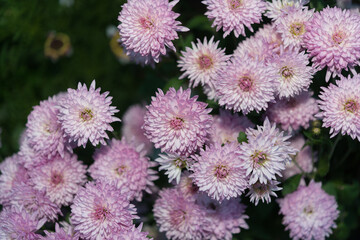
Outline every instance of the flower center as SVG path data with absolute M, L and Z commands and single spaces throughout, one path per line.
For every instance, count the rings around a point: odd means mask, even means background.
M 186 213 L 186 212 L 180 209 L 175 209 L 177 210 L 173 210 L 170 214 L 170 221 L 173 226 L 177 226 L 178 225 L 184 221 L 185 221 Z
M 260 151 L 255 151 L 255 153 L 251 155 L 252 160 L 254 164 L 255 165 L 262 166 L 268 159 L 267 160 L 267 155 L 264 153 Z
M 97 206 L 94 213 L 94 216 L 96 220 L 104 220 L 110 216 L 111 216 L 111 215 L 110 211 L 106 208 L 102 206 Z
M 238 8 L 242 5 L 242 0 L 228 0 L 228 2 L 230 9 L 234 10 Z
M 124 165 L 122 165 L 117 168 L 115 170 L 118 175 L 121 176 L 126 172 L 127 167 Z
M 181 168 L 185 168 L 187 164 L 186 165 L 186 160 L 179 158 L 178 158 L 174 160 L 174 163 L 176 167 Z
M 344 110 L 345 110 L 351 113 L 355 113 L 358 109 L 358 103 L 354 100 L 347 100 L 345 104 L 344 105 Z
M 286 66 L 285 66 L 281 68 L 280 72 L 283 77 L 287 79 L 288 78 L 292 77 L 293 75 L 293 70 L 290 68 Z
M 229 174 L 229 170 L 226 166 L 222 165 L 219 165 L 215 167 L 215 176 L 218 178 L 222 179 L 226 178 Z
M 184 119 L 183 119 L 179 117 L 176 117 L 170 121 L 170 126 L 172 129 L 179 130 L 183 127 L 184 123 Z
M 268 192 L 269 188 L 270 187 L 266 184 L 261 184 L 260 182 L 256 182 L 258 183 L 255 183 L 252 187 L 255 193 L 259 195 L 263 195 L 264 193 Z
M 309 205 L 307 206 L 303 209 L 303 212 L 308 215 L 312 214 L 313 212 L 313 208 Z
M 50 47 L 55 50 L 57 50 L 61 49 L 61 48 L 64 44 L 62 40 L 56 38 L 52 40 L 50 44 Z
M 154 25 L 153 21 L 150 20 L 149 17 L 142 17 L 141 19 L 140 17 L 140 22 L 141 26 L 145 29 L 149 29 L 153 27 L 154 27 Z
M 334 43 L 338 44 L 338 45 L 342 43 L 345 38 L 345 33 L 341 31 L 336 31 L 332 36 L 332 41 L 333 39 Z
M 290 33 L 296 36 L 298 36 L 304 34 L 305 30 L 305 28 L 304 23 L 292 23 L 290 26 Z
M 61 174 L 57 172 L 53 172 L 51 176 L 51 182 L 55 185 L 57 185 L 63 182 L 63 178 L 62 174 Z
M 85 122 L 91 120 L 93 118 L 93 114 L 91 110 L 87 108 L 88 109 L 84 109 L 80 114 L 80 118 Z
M 208 69 L 213 65 L 212 59 L 207 55 L 201 55 L 198 59 L 198 63 L 201 70 Z
M 248 77 L 241 77 L 238 82 L 238 85 L 242 91 L 247 92 L 249 92 L 251 89 L 253 84 L 252 80 Z

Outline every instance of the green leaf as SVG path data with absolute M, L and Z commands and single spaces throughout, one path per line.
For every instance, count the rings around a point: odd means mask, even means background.
M 163 88 L 163 91 L 166 92 L 169 88 L 174 87 L 177 91 L 183 83 L 185 81 L 180 80 L 177 78 L 171 78 L 165 85 Z
M 239 143 L 246 142 L 247 144 L 248 141 L 247 136 L 245 132 L 239 132 L 238 138 L 237 139 Z
M 297 189 L 300 182 L 302 176 L 300 173 L 289 178 L 284 182 L 283 187 L 282 193 L 284 196 L 295 191 Z
M 210 22 L 206 16 L 204 15 L 199 15 L 193 18 L 188 22 L 186 26 L 191 29 L 196 29 L 210 31 L 212 32 L 214 30 L 211 27 Z
M 317 174 L 322 177 L 326 176 L 327 172 L 328 173 L 330 166 L 330 161 L 329 156 L 330 155 L 326 154 L 320 157 L 318 167 Z

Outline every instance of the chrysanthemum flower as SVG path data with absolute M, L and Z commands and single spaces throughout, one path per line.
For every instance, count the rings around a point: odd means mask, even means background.
M 250 196 L 250 202 L 253 202 L 256 206 L 260 200 L 263 202 L 270 203 L 271 201 L 271 196 L 277 197 L 277 194 L 274 192 L 280 190 L 283 188 L 277 186 L 280 182 L 273 180 L 271 180 L 266 183 L 263 183 L 257 182 L 251 185 L 250 185 L 248 194 L 245 196 Z
M 60 103 L 58 116 L 59 122 L 64 132 L 70 143 L 74 142 L 77 146 L 81 146 L 85 147 L 88 140 L 95 146 L 100 143 L 106 145 L 105 139 L 109 138 L 106 131 L 114 131 L 110 124 L 110 123 L 121 120 L 113 116 L 113 115 L 119 111 L 114 106 L 110 106 L 112 97 L 108 97 L 109 92 L 107 92 L 100 94 L 100 88 L 96 89 L 95 86 L 95 80 L 93 80 L 89 89 L 89 91 L 85 84 L 78 83 L 78 89 L 68 89 L 68 95 Z
M 248 179 L 246 176 L 246 171 L 242 166 L 242 162 L 240 158 L 238 143 L 233 142 L 226 144 L 222 147 L 221 144 L 215 144 L 205 148 L 206 150 L 201 149 L 200 155 L 195 155 L 194 158 L 196 160 L 191 169 L 194 173 L 189 177 L 193 178 L 194 182 L 199 188 L 200 191 L 204 191 L 212 198 L 221 202 L 222 200 L 240 196 L 248 186 Z
M 238 57 L 234 57 L 218 78 L 215 85 L 219 99 L 219 104 L 227 109 L 233 110 L 237 112 L 241 111 L 246 114 L 253 110 L 257 112 L 268 107 L 268 103 L 274 100 L 275 86 L 275 80 L 273 71 L 261 63 L 247 59 Z
M 298 153 L 294 156 L 293 160 L 286 165 L 286 169 L 282 172 L 284 179 L 286 179 L 296 174 L 302 173 L 302 171 L 306 173 L 308 173 L 312 172 L 314 168 L 313 164 L 313 154 L 310 146 L 305 146 L 304 148 L 305 142 L 305 138 L 301 135 L 299 135 L 295 137 L 290 139 L 291 145 L 293 147 L 298 150 Z M 314 161 L 316 161 L 315 157 Z
M 146 108 L 138 104 L 137 105 L 133 105 L 128 108 L 128 109 L 124 114 L 122 120 L 122 134 L 128 141 L 132 142 L 136 145 L 139 145 L 144 144 L 144 149 L 148 155 L 152 152 L 153 145 L 149 140 L 144 134 L 144 129 L 143 131 L 142 126 L 144 123 L 144 117 L 146 112 Z
M 167 0 L 155 0 L 151 1 L 143 0 L 128 0 L 123 6 L 118 19 L 120 23 L 118 27 L 120 32 L 121 41 L 129 55 L 141 55 L 144 59 L 145 64 L 148 64 L 152 60 L 159 63 L 159 57 L 166 54 L 166 46 L 172 50 L 177 51 L 171 40 L 178 39 L 177 31 L 184 32 L 190 29 L 180 26 L 181 22 L 175 20 L 180 14 L 173 12 L 172 8 L 177 4 L 179 0 L 177 0 L 170 2 Z
M 77 193 L 79 189 L 86 181 L 86 166 L 79 161 L 77 159 L 76 155 L 72 155 L 67 152 L 62 159 L 59 155 L 51 161 L 45 164 L 39 166 L 31 170 L 30 175 L 32 181 L 35 189 L 40 190 L 45 189 L 47 195 L 51 201 L 59 205 L 69 205 L 73 199 L 73 195 Z
M 162 152 L 174 153 L 183 156 L 187 156 L 193 153 L 205 143 L 208 138 L 208 134 L 210 130 L 212 122 L 212 118 L 209 113 L 212 109 L 206 108 L 207 104 L 197 101 L 197 96 L 190 98 L 191 93 L 190 89 L 184 90 L 181 87 L 177 92 L 174 88 L 170 88 L 165 94 L 159 88 L 156 97 L 152 97 L 152 102 L 147 108 L 148 110 L 146 114 L 143 127 L 145 131 L 145 135 L 154 143 L 156 148 L 161 148 Z
M 235 36 L 239 37 L 240 34 L 245 36 L 245 27 L 247 27 L 250 31 L 254 31 L 250 24 L 260 23 L 262 15 L 266 8 L 266 3 L 260 0 L 249 0 L 245 1 L 239 0 L 204 0 L 201 2 L 207 6 L 207 11 L 205 14 L 210 20 L 214 20 L 212 26 L 212 27 L 216 27 L 216 31 L 218 31 L 222 28 L 224 32 L 223 37 L 225 37 L 233 31 Z
M 0 169 L 1 173 L 0 178 L 0 204 L 3 204 L 9 200 L 9 197 L 13 188 L 22 183 L 27 183 L 29 180 L 29 176 L 27 170 L 18 162 L 20 162 L 20 158 L 18 154 L 15 154 L 10 157 L 6 157 L 4 161 L 0 163 Z
M 21 208 L 15 207 L 16 206 L 9 208 L 4 208 L 0 214 L 0 239 L 5 239 L 28 240 L 37 240 L 42 236 L 35 233 L 38 229 L 39 230 L 46 221 L 46 219 L 38 220 L 34 214 L 30 214 L 25 211 Z
M 112 183 L 119 189 L 126 189 L 130 200 L 136 199 L 141 202 L 142 192 L 144 190 L 149 193 L 151 193 L 150 187 L 154 185 L 153 181 L 157 179 L 156 171 L 149 168 L 156 166 L 156 162 L 151 162 L 148 157 L 145 157 L 145 151 L 142 151 L 142 145 L 136 147 L 132 144 L 126 143 L 124 137 L 122 140 L 112 139 L 109 146 L 103 146 L 95 152 L 94 157 L 95 162 L 90 166 L 89 171 L 91 175 L 94 179 L 101 179 Z
M 218 47 L 219 41 L 214 42 L 214 36 L 208 42 L 205 36 L 203 43 L 198 39 L 197 45 L 192 41 L 192 48 L 186 47 L 186 51 L 181 51 L 182 57 L 181 55 L 178 65 L 184 73 L 180 76 L 180 79 L 184 78 L 188 76 L 190 80 L 189 87 L 195 87 L 201 84 L 202 86 L 206 84 L 212 86 L 219 72 L 225 65 L 230 56 L 225 55 L 225 49 L 219 49 Z
M 290 230 L 290 237 L 293 239 L 307 239 L 322 240 L 329 236 L 332 232 L 332 228 L 336 228 L 335 220 L 337 219 L 339 215 L 338 206 L 334 196 L 328 195 L 325 191 L 321 189 L 321 183 L 316 183 L 312 180 L 308 186 L 301 186 L 294 192 L 285 196 L 285 198 L 278 200 L 280 207 L 280 213 L 284 215 L 282 223 L 286 226 L 286 230 Z
M 56 215 L 61 214 L 60 207 L 51 201 L 47 195 L 46 197 L 46 192 L 43 190 L 39 191 L 34 189 L 30 184 L 21 183 L 12 189 L 11 194 L 9 198 L 9 206 L 14 205 L 20 207 L 36 217 L 38 219 L 46 218 L 47 220 L 52 221 L 56 220 L 58 216 Z
M 276 180 L 276 175 L 281 176 L 281 171 L 285 169 L 285 164 L 292 159 L 289 155 L 295 155 L 297 151 L 289 145 L 291 143 L 287 141 L 290 136 L 284 136 L 283 133 L 276 129 L 275 124 L 271 125 L 267 117 L 263 126 L 258 126 L 258 129 L 254 129 L 248 128 L 246 132 L 248 140 L 248 143 L 244 142 L 241 144 L 239 152 L 243 166 L 246 170 L 246 175 L 250 176 L 250 184 L 254 184 L 258 182 L 262 184 L 267 183 L 271 180 Z
M 315 120 L 315 115 L 320 111 L 315 99 L 312 97 L 312 92 L 302 92 L 301 94 L 289 99 L 285 99 L 279 100 L 275 103 L 270 105 L 266 113 L 270 120 L 280 125 L 283 130 L 292 130 L 297 131 L 302 127 L 306 129 L 309 127 L 310 121 Z
M 279 54 L 280 50 L 280 48 L 283 44 L 283 42 L 281 36 L 276 30 L 275 24 L 271 23 L 273 24 L 266 24 L 255 33 L 254 37 L 256 38 L 260 38 L 264 39 L 267 44 L 272 50 L 273 54 Z
M 40 155 L 50 159 L 59 153 L 62 157 L 66 150 L 71 150 L 69 145 L 64 138 L 64 134 L 58 121 L 57 114 L 58 114 L 57 103 L 56 98 L 48 98 L 50 99 L 40 102 L 41 105 L 35 106 L 33 110 L 28 117 L 27 124 L 26 134 L 29 146 L 36 152 Z
M 337 80 L 336 85 L 330 84 L 327 88 L 321 87 L 322 91 L 319 96 L 320 100 L 318 100 L 319 107 L 322 111 L 315 116 L 323 119 L 323 127 L 330 127 L 331 138 L 341 132 L 342 135 L 350 135 L 352 139 L 357 138 L 360 142 L 360 75 L 355 75 L 352 79 L 349 75 L 349 78 L 341 77 L 341 80 Z
M 138 227 L 135 227 L 135 225 L 129 230 L 127 232 L 123 232 L 118 235 L 114 235 L 112 239 L 117 240 L 153 240 L 153 238 L 147 238 L 148 233 L 147 232 L 143 232 L 141 231 L 143 224 L 142 222 Z
M 189 169 L 189 168 L 192 164 L 193 160 L 190 158 L 181 156 L 174 154 L 159 154 L 159 157 L 154 160 L 160 164 L 159 171 L 164 170 L 166 170 L 165 175 L 168 175 L 169 181 L 169 183 L 176 179 L 176 184 L 179 184 L 180 180 L 181 174 L 182 169 Z
M 281 55 L 275 55 L 267 62 L 267 66 L 273 69 L 276 75 L 277 85 L 277 95 L 281 98 L 289 98 L 299 94 L 302 91 L 306 91 L 309 87 L 312 81 L 313 75 L 315 73 L 314 69 L 310 66 L 308 66 L 309 62 L 308 56 L 304 52 L 290 51 L 291 50 L 283 51 L 281 50 Z
M 289 14 L 276 20 L 275 23 L 277 31 L 281 34 L 284 46 L 292 48 L 297 49 L 301 47 L 303 43 L 303 39 L 306 32 L 306 25 L 311 19 L 314 13 L 314 9 L 310 10 L 305 9 L 299 10 L 292 12 Z
M 199 240 L 203 239 L 203 228 L 206 223 L 205 212 L 199 205 L 195 204 L 195 202 L 185 198 L 183 194 L 177 189 L 164 189 L 159 192 L 159 197 L 155 202 L 153 210 L 155 219 L 160 228 L 160 232 L 165 232 L 167 238 L 175 240 Z
M 246 207 L 245 205 L 241 204 L 239 199 L 224 200 L 221 204 L 215 200 L 212 199 L 206 195 L 201 194 L 196 198 L 196 203 L 205 208 L 206 214 L 206 218 L 208 222 L 204 227 L 205 234 L 204 235 L 204 239 L 214 239 L 229 240 L 233 239 L 233 234 L 240 233 L 242 227 L 244 230 L 249 228 L 245 220 L 249 217 L 244 214 Z
M 184 196 L 187 198 L 191 198 L 195 196 L 199 191 L 198 185 L 197 187 L 195 184 L 192 178 L 190 178 L 191 172 L 187 171 L 185 171 L 181 176 L 179 184 L 176 186 L 182 194 Z
M 20 151 L 18 152 L 19 158 L 19 163 L 27 169 L 29 170 L 37 166 L 47 162 L 49 161 L 49 159 L 39 154 L 39 152 L 36 152 L 35 149 L 30 146 L 28 137 L 26 135 L 26 130 L 22 141 L 20 143 Z
M 85 187 L 80 190 L 74 199 L 74 203 L 71 206 L 71 220 L 75 227 L 75 231 L 80 232 L 80 237 L 92 240 L 99 239 L 112 239 L 112 236 L 131 229 L 132 225 L 132 219 L 137 218 L 135 208 L 127 199 L 115 186 L 102 181 L 98 181 L 94 182 L 88 182 Z
M 214 122 L 212 130 L 210 134 L 210 142 L 213 143 L 223 144 L 236 141 L 240 131 L 245 132 L 246 128 L 254 127 L 254 125 L 248 118 L 244 116 L 239 116 L 237 113 L 233 114 L 229 111 L 220 109 L 220 115 L 214 116 Z
M 341 70 L 353 70 L 354 67 L 359 64 L 360 54 L 360 15 L 347 10 L 343 10 L 337 7 L 333 8 L 326 7 L 320 12 L 316 12 L 311 21 L 306 24 L 306 32 L 304 35 L 304 45 L 312 58 L 313 66 L 321 69 L 328 66 L 326 80 L 328 81 L 332 75 L 341 75 Z
M 41 237 L 40 240 L 79 240 L 79 238 L 78 234 L 74 235 L 72 235 L 68 233 L 62 228 L 60 227 L 58 223 L 56 223 L 55 226 L 55 232 L 44 231 L 46 235 Z
M 311 0 L 272 0 L 272 2 L 267 2 L 267 11 L 264 15 L 274 20 L 284 17 L 296 10 L 306 9 L 308 7 L 304 6 Z

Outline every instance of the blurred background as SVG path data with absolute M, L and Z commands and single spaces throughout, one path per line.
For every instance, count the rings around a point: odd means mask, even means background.
M 225 39 L 211 27 L 211 23 L 204 15 L 206 8 L 200 1 L 181 0 L 173 10 L 182 15 L 177 19 L 185 26 L 191 29 L 188 33 L 180 33 L 179 39 L 175 41 L 176 53 L 170 52 L 155 68 L 138 66 L 130 62 L 117 43 L 118 34 L 116 28 L 118 24 L 117 18 L 122 4 L 126 1 L 118 0 L 49 0 L 45 1 L 37 0 L 0 0 L 0 121 L 1 135 L 0 161 L 18 151 L 20 137 L 25 128 L 27 117 L 33 106 L 38 105 L 40 101 L 69 88 L 76 88 L 78 81 L 89 85 L 94 78 L 103 92 L 108 90 L 113 98 L 113 103 L 120 111 L 116 116 L 121 118 L 131 104 L 142 103 L 148 104 L 151 96 L 155 94 L 157 87 L 165 90 L 172 86 L 176 87 L 188 85 L 187 79 L 179 80 L 180 72 L 176 62 L 181 51 L 193 41 L 214 35 L 216 40 L 221 40 L 220 47 L 225 48 L 229 55 L 243 38 L 235 38 L 232 34 Z M 341 138 L 331 159 L 322 160 L 320 168 L 326 168 L 318 177 L 325 183 L 324 187 L 326 191 L 336 196 L 341 210 L 337 228 L 331 239 L 359 239 L 360 234 L 359 227 L 359 182 L 360 170 L 359 166 L 360 156 L 359 152 L 360 144 L 347 138 Z M 245 230 L 233 239 L 288 239 L 288 232 L 284 231 L 278 211 L 278 205 L 273 201 L 270 205 L 260 204 L 255 208 L 246 198 L 245 203 L 249 206 L 246 212 L 250 217 L 248 221 L 251 230 Z M 337 5 L 350 8 L 359 2 L 344 0 L 311 0 L 310 7 L 320 10 L 327 5 L 333 6 Z M 313 137 L 311 131 L 304 133 L 316 151 L 326 146 L 321 142 L 324 138 L 333 147 L 334 139 L 329 141 L 328 130 L 322 129 L 322 136 Z M 317 96 L 321 84 L 325 85 L 323 70 L 316 77 L 311 87 Z M 193 94 L 199 94 L 201 100 L 206 101 L 217 112 L 217 103 L 207 101 L 200 89 L 195 89 Z M 328 166 L 340 159 L 350 149 L 344 160 L 347 163 L 336 168 Z M 78 150 L 83 159 L 90 158 L 94 149 Z M 113 124 L 115 137 L 120 137 L 121 122 Z M 145 215 L 150 214 L 148 223 L 149 227 L 156 226 L 151 216 L 151 209 L 145 208 Z M 166 186 L 166 178 L 161 178 L 157 185 Z M 249 117 L 255 122 L 260 122 L 257 114 Z M 253 34 L 247 31 L 247 36 Z M 262 25 L 253 27 L 258 29 Z M 264 18 L 265 23 L 270 21 Z

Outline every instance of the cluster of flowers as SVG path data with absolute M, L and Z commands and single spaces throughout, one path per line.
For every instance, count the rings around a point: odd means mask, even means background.
M 120 120 L 113 115 L 119 111 L 112 104 L 107 92 L 101 94 L 94 81 L 89 88 L 79 83 L 78 88 L 69 90 L 41 102 L 29 115 L 26 131 L 21 141 L 21 151 L 0 164 L 0 203 L 5 207 L 0 214 L 0 236 L 4 238 L 27 239 L 80 239 L 146 239 L 147 233 L 141 232 L 142 225 L 135 227 L 132 220 L 138 218 L 135 207 L 129 201 L 141 201 L 143 192 L 152 192 L 157 173 L 153 168 L 158 165 L 176 186 L 161 190 L 152 211 L 161 230 L 169 239 L 232 239 L 232 234 L 240 232 L 240 228 L 247 228 L 245 206 L 239 202 L 245 191 L 255 205 L 260 201 L 269 203 L 280 189 L 279 181 L 298 173 L 308 173 L 314 170 L 314 155 L 299 132 L 301 127 L 306 128 L 317 118 L 322 118 L 324 127 L 330 128 L 331 137 L 339 133 L 360 139 L 360 77 L 353 68 L 360 63 L 360 15 L 350 11 L 327 7 L 320 12 L 315 12 L 306 6 L 307 0 L 274 0 L 270 3 L 260 0 L 202 0 L 207 9 L 206 14 L 217 30 L 223 29 L 225 37 L 233 31 L 236 37 L 245 34 L 245 27 L 252 31 L 251 24 L 260 23 L 263 13 L 273 22 L 260 29 L 251 37 L 241 42 L 232 55 L 226 55 L 214 38 L 199 40 L 183 52 L 178 63 L 183 78 L 188 77 L 190 87 L 202 86 L 205 94 L 225 108 L 217 116 L 210 115 L 211 109 L 191 95 L 191 89 L 170 89 L 164 93 L 160 88 L 146 108 L 140 105 L 132 106 L 124 116 L 123 138 L 108 140 L 107 131 L 114 131 L 110 124 Z M 155 65 L 168 50 L 176 50 L 172 41 L 178 38 L 177 32 L 189 31 L 176 20 L 179 15 L 172 10 L 178 1 L 158 0 L 129 0 L 123 6 L 119 16 L 120 41 L 128 55 L 138 63 Z M 295 191 L 278 200 L 284 224 L 294 239 L 323 239 L 331 233 L 339 213 L 335 199 L 321 189 L 321 184 L 311 180 L 307 186 L 305 182 Z M 340 75 L 336 83 L 323 88 L 317 101 L 309 89 L 315 72 L 327 67 L 326 80 Z M 46 238 L 36 232 L 47 221 L 56 221 L 63 205 L 71 207 L 70 223 L 56 224 L 56 232 L 45 231 Z M 88 169 L 72 152 L 75 147 L 85 146 L 89 142 L 95 146 L 102 144 L 93 154 L 94 162 Z M 259 113 L 265 111 L 263 124 L 256 127 L 245 115 L 252 111 Z M 152 144 L 162 152 L 154 163 L 145 156 L 151 152 Z M 239 143 L 237 139 L 239 132 L 244 132 L 247 138 Z M 342 71 L 351 70 L 354 76 L 343 77 Z M 87 172 L 94 181 L 87 182 Z M 279 130 L 277 124 L 287 133 Z
M 151 192 L 150 187 L 154 186 L 153 181 L 157 179 L 156 172 L 150 168 L 156 165 L 145 156 L 144 144 L 138 144 L 134 141 L 127 141 L 125 137 L 120 140 L 114 139 L 105 142 L 108 137 L 106 131 L 113 131 L 110 123 L 121 120 L 113 115 L 118 111 L 111 103 L 112 98 L 108 96 L 108 92 L 100 93 L 100 88 L 96 89 L 94 80 L 89 89 L 83 84 L 79 84 L 77 89 L 70 89 L 65 93 L 61 93 L 42 102 L 34 108 L 28 117 L 26 128 L 20 143 L 20 151 L 12 156 L 5 159 L 0 166 L 0 204 L 4 206 L 0 216 L 0 239 L 7 239 L 111 239 L 147 239 L 147 233 L 141 232 L 142 224 L 136 228 L 132 220 L 137 218 L 135 206 L 129 202 L 135 199 L 141 201 L 143 191 Z M 101 147 L 96 150 L 93 157 L 95 161 L 89 168 L 81 162 L 73 152 L 73 148 L 79 146 L 85 147 L 88 142 L 95 146 L 101 143 Z M 41 236 L 38 231 L 47 221 L 54 222 L 64 213 L 60 209 L 65 206 L 71 206 L 70 223 L 64 222 L 57 222 L 55 232 L 46 231 Z M 87 172 L 94 181 L 87 182 Z

